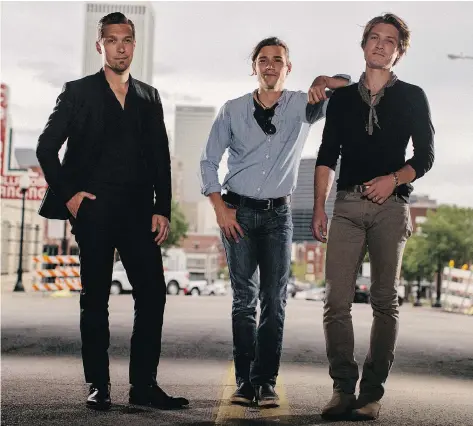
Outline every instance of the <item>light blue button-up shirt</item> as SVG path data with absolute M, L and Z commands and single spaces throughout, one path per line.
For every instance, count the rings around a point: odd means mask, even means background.
M 283 90 L 271 122 L 277 127 L 274 135 L 265 134 L 253 116 L 255 110 L 252 93 L 226 102 L 220 110 L 212 127 L 207 144 L 203 151 L 200 162 L 201 188 L 204 195 L 216 192 L 220 193 L 222 188 L 244 196 L 260 199 L 277 198 L 291 194 L 296 186 L 298 171 L 303 147 L 307 139 L 311 125 L 324 117 L 328 100 L 314 105 L 308 104 L 308 93 Z M 228 171 L 221 186 L 218 179 L 218 166 L 227 147 L 229 152 L 228 161 Z

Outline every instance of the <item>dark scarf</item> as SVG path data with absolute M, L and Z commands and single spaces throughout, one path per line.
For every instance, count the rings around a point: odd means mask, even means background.
M 376 125 L 380 130 L 380 127 L 378 123 L 378 119 L 375 107 L 379 104 L 380 101 L 384 94 L 386 88 L 391 87 L 395 84 L 397 80 L 397 76 L 392 72 L 389 80 L 381 89 L 376 95 L 373 102 L 371 100 L 370 92 L 365 85 L 365 72 L 363 72 L 360 78 L 358 85 L 358 90 L 364 102 L 367 103 L 370 108 L 368 124 L 366 125 L 366 129 L 369 135 L 372 135 L 374 129 L 373 125 Z

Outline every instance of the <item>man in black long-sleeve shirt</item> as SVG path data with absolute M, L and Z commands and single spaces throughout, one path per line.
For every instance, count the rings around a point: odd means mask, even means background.
M 358 84 L 339 89 L 332 96 L 328 106 L 323 137 L 316 164 L 314 183 L 313 235 L 318 241 L 327 242 L 327 217 L 325 213 L 325 202 L 333 181 L 334 171 L 340 154 L 341 161 L 335 206 L 328 239 L 326 263 L 326 297 L 324 309 L 324 328 L 331 376 L 334 382 L 333 396 L 322 412 L 323 418 L 351 417 L 357 419 L 374 419 L 378 417 L 386 379 L 393 362 L 398 325 L 398 307 L 397 288 L 404 247 L 412 229 L 408 202 L 412 187 L 411 182 L 423 176 L 432 166 L 434 158 L 433 141 L 434 133 L 427 99 L 421 88 L 398 80 L 391 70 L 409 46 L 410 33 L 405 23 L 395 15 L 387 14 L 373 19 L 365 26 L 362 43 L 367 67 Z M 358 367 L 354 357 L 354 338 L 350 309 L 354 297 L 356 277 L 366 249 L 370 255 L 372 284 L 370 290 L 371 303 L 374 313 L 369 351 L 364 364 L 358 401 L 354 395 L 359 376 Z M 405 160 L 406 148 L 411 137 L 415 152 L 411 159 Z
M 103 69 L 94 75 L 66 84 L 38 142 L 37 155 L 49 188 L 40 209 L 40 215 L 53 219 L 70 219 L 80 250 L 81 273 L 80 324 L 85 381 L 90 384 L 87 406 L 97 409 L 109 409 L 111 404 L 108 349 L 110 341 L 108 306 L 115 247 L 119 252 L 133 289 L 134 307 L 134 319 L 130 358 L 129 378 L 131 386 L 129 397 L 130 403 L 166 409 L 182 407 L 189 404 L 186 399 L 169 397 L 158 385 L 156 378 L 161 349 L 161 340 L 166 293 L 160 245 L 167 239 L 171 209 L 171 170 L 169 149 L 161 102 L 157 90 L 131 77 L 129 68 L 132 60 L 135 44 L 135 25 L 119 12 L 104 16 L 99 23 L 96 47 L 103 59 Z M 58 152 L 67 138 L 67 148 L 63 163 L 59 163 Z

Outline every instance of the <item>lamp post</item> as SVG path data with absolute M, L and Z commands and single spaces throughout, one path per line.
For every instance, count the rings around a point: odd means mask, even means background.
M 460 55 L 456 54 L 447 54 L 447 57 L 452 60 L 461 59 L 468 59 L 472 60 L 473 58 L 473 56 L 464 55 L 462 52 Z
M 65 220 L 64 223 L 63 234 L 63 238 L 61 244 L 61 250 L 63 255 L 67 255 L 68 253 L 68 248 L 67 229 L 67 220 Z
M 24 292 L 25 290 L 22 282 L 23 270 L 23 251 L 24 229 L 25 203 L 26 193 L 29 187 L 30 183 L 30 179 L 27 173 L 20 177 L 19 186 L 21 191 L 22 197 L 21 220 L 20 238 L 19 261 L 17 273 L 17 281 L 13 291 L 18 292 Z
M 441 260 L 440 254 L 438 254 L 437 259 L 437 277 L 436 300 L 434 304 L 432 306 L 436 308 L 441 308 L 442 306 L 441 300 L 442 284 L 442 278 L 443 268 Z

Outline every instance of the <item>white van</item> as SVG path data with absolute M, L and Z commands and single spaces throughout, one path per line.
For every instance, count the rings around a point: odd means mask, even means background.
M 174 295 L 179 294 L 181 290 L 188 288 L 189 284 L 189 275 L 188 271 L 170 271 L 165 268 L 164 275 L 167 288 L 167 294 Z M 118 261 L 114 264 L 112 276 L 112 281 L 110 291 L 111 294 L 119 294 L 125 291 L 131 291 L 132 287 L 129 281 L 124 267 L 121 261 Z

